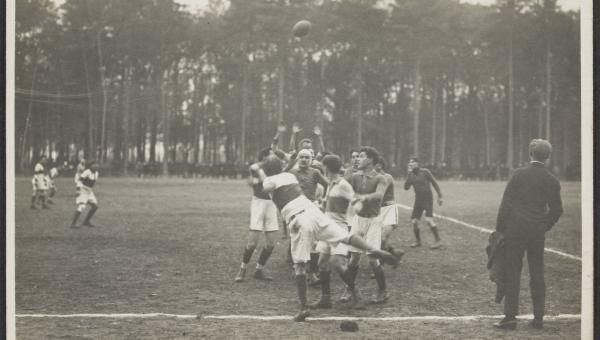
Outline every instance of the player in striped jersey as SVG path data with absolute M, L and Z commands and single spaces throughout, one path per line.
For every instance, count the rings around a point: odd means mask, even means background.
M 71 228 L 78 228 L 77 221 L 80 216 L 87 206 L 89 206 L 88 214 L 84 220 L 83 225 L 90 227 L 94 227 L 95 225 L 91 223 L 91 219 L 94 215 L 98 208 L 98 202 L 92 188 L 93 188 L 97 181 L 99 176 L 98 169 L 98 165 L 96 162 L 92 161 L 86 169 L 81 174 L 78 178 L 79 182 L 79 192 L 75 202 L 77 207 L 71 224 Z
M 263 178 L 263 190 L 271 195 L 272 199 L 290 228 L 292 257 L 294 262 L 295 277 L 300 303 L 300 312 L 294 316 L 294 321 L 304 321 L 309 314 L 306 296 L 307 285 L 306 278 L 306 265 L 310 258 L 310 253 L 314 241 L 325 241 L 334 247 L 340 242 L 349 244 L 360 249 L 369 251 L 375 256 L 393 265 L 397 265 L 398 259 L 393 255 L 387 252 L 372 248 L 359 236 L 350 234 L 348 230 L 339 225 L 326 215 L 303 194 L 302 189 L 295 176 L 286 172 L 282 172 L 283 168 L 282 160 L 275 156 L 269 156 L 263 162 L 264 174 L 269 177 Z M 342 278 L 350 288 L 354 290 L 354 285 L 350 275 L 347 270 L 343 273 Z M 358 197 L 357 201 L 363 199 Z

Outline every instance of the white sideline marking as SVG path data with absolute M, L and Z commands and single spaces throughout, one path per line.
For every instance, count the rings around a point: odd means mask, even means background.
M 276 316 L 242 315 L 204 315 L 182 314 L 154 313 L 119 313 L 99 314 L 86 313 L 82 314 L 17 314 L 16 318 L 102 318 L 125 319 L 155 318 L 198 319 L 243 320 L 241 319 L 251 320 L 276 321 L 279 320 L 291 320 L 293 316 L 282 315 Z M 346 320 L 351 321 L 475 321 L 485 319 L 496 319 L 503 318 L 505 315 L 474 315 L 470 316 L 409 316 L 387 317 L 361 317 L 339 316 L 308 317 L 309 320 L 318 321 L 342 321 Z M 560 314 L 553 316 L 545 316 L 545 320 L 581 320 L 581 314 Z M 519 316 L 520 319 L 533 319 L 533 314 Z
M 484 233 L 492 233 L 494 230 L 478 226 L 461 221 L 454 218 L 441 215 L 437 214 L 434 214 L 435 217 L 449 221 Z M 549 248 L 545 248 L 545 251 L 559 255 L 568 258 L 582 262 L 581 257 L 566 253 L 555 249 Z M 406 210 L 412 210 L 412 207 L 407 206 L 402 204 L 396 204 L 400 207 Z

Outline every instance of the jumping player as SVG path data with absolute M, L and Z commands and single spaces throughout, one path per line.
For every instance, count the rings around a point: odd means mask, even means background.
M 32 184 L 32 193 L 30 209 L 37 209 L 36 202 L 40 201 L 43 209 L 49 209 L 49 206 L 47 204 L 47 195 L 48 185 L 46 176 L 45 172 L 45 168 L 47 161 L 46 157 L 42 156 L 38 163 L 35 164 L 34 169 L 34 174 L 31 182 Z
M 98 170 L 98 165 L 96 162 L 92 161 L 79 177 L 79 192 L 76 199 L 77 208 L 70 227 L 73 228 L 78 228 L 77 223 L 78 218 L 85 209 L 88 204 L 90 208 L 88 213 L 82 224 L 89 227 L 94 227 L 95 225 L 91 223 L 91 219 L 94 215 L 98 208 L 98 202 L 92 189 L 99 177 Z
M 261 177 L 265 177 L 262 170 L 262 162 L 264 158 L 272 154 L 271 147 L 260 151 L 258 155 L 258 162 L 250 166 L 250 174 L 253 196 L 251 201 L 249 237 L 243 253 L 241 265 L 238 273 L 235 278 L 235 282 L 243 282 L 245 278 L 246 270 L 248 264 L 257 246 L 259 236 L 262 232 L 265 237 L 265 245 L 260 254 L 254 274 L 255 279 L 271 281 L 272 277 L 266 274 L 263 268 L 272 253 L 275 246 L 275 232 L 279 229 L 278 222 L 277 209 L 275 205 L 268 194 L 263 191 Z
M 334 247 L 340 242 L 349 244 L 360 249 L 369 251 L 375 256 L 392 265 L 397 265 L 398 259 L 393 255 L 387 252 L 372 248 L 358 235 L 352 235 L 345 229 L 328 217 L 303 194 L 300 185 L 295 176 L 289 173 L 283 172 L 282 162 L 278 157 L 270 156 L 263 161 L 264 174 L 269 177 L 263 178 L 263 190 L 271 195 L 272 199 L 290 228 L 292 257 L 294 262 L 295 277 L 300 303 L 300 312 L 294 316 L 294 321 L 304 321 L 309 314 L 306 296 L 307 287 L 306 278 L 306 264 L 310 259 L 310 252 L 314 241 L 326 241 Z M 353 291 L 354 289 L 354 280 L 350 280 L 350 275 L 348 269 L 343 273 L 342 278 Z M 357 201 L 363 201 L 363 198 L 358 198 Z
M 415 200 L 411 217 L 416 243 L 411 244 L 411 247 L 421 247 L 420 231 L 418 225 L 419 220 L 425 211 L 425 219 L 436 241 L 429 247 L 432 249 L 437 249 L 441 247 L 441 242 L 437 226 L 433 218 L 433 195 L 430 187 L 433 186 L 438 196 L 438 203 L 441 207 L 443 203 L 442 194 L 439 185 L 429 170 L 425 168 L 420 168 L 418 158 L 411 156 L 408 166 L 408 175 L 404 187 L 405 190 L 409 190 L 411 186 L 414 188 L 415 196 Z

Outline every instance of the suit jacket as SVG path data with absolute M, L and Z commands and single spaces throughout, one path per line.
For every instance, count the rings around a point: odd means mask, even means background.
M 550 171 L 546 169 L 543 163 L 533 161 L 528 166 L 515 170 L 506 187 L 499 210 L 497 218 L 496 230 L 505 234 L 507 237 L 518 233 L 527 232 L 538 233 L 542 235 L 553 227 L 563 213 L 560 191 L 560 185 L 558 180 Z

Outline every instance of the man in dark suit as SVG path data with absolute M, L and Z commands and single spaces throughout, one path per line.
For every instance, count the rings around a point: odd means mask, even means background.
M 530 325 L 538 329 L 543 327 L 545 296 L 544 267 L 543 260 L 544 253 L 545 233 L 553 227 L 563 212 L 558 179 L 545 167 L 552 150 L 551 144 L 546 140 L 534 139 L 529 144 L 530 165 L 515 170 L 506 187 L 498 213 L 496 230 L 504 234 L 505 238 L 506 284 L 504 310 L 505 318 L 493 326 L 504 329 L 516 329 L 519 300 L 519 290 L 523 256 L 526 251 L 530 275 L 530 287 L 533 304 L 534 318 Z

